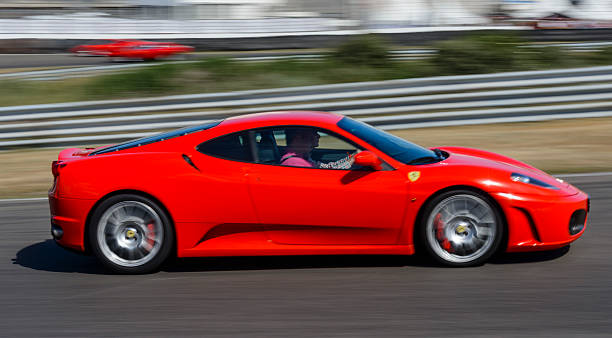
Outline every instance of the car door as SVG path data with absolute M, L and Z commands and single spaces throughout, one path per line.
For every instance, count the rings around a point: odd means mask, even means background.
M 405 177 L 398 172 L 387 166 L 387 170 L 374 171 L 364 167 L 359 170 L 337 169 L 325 169 L 281 165 L 277 157 L 275 163 L 269 159 L 277 152 L 281 156 L 290 150 L 286 142 L 287 126 L 279 128 L 256 130 L 253 137 L 260 163 L 249 167 L 248 174 L 252 196 L 258 217 L 266 229 L 267 237 L 274 242 L 282 244 L 345 245 L 366 244 L 395 244 L 402 226 L 407 205 L 407 185 Z M 320 136 L 319 144 L 311 153 L 317 160 L 328 163 L 343 157 L 348 153 L 359 151 L 359 147 L 340 137 L 324 130 L 315 129 Z M 268 140 L 271 131 L 275 140 Z
M 241 133 L 234 133 L 209 140 L 197 146 L 197 150 L 185 158 L 186 162 L 194 167 L 194 173 L 183 180 L 193 193 L 184 202 L 197 212 L 200 222 L 205 222 L 206 228 L 199 238 L 201 242 L 218 237 L 247 232 L 263 232 L 257 219 L 249 191 L 245 168 L 252 161 L 251 152 L 245 134 Z

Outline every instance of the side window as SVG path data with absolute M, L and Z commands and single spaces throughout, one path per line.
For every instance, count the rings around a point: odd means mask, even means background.
M 343 157 L 348 154 L 356 152 L 362 150 L 354 145 L 343 140 L 335 136 L 331 135 L 319 130 L 317 132 L 319 136 L 319 145 L 313 151 L 314 155 L 321 161 L 333 161 L 339 159 L 338 156 Z
M 245 162 L 252 162 L 253 160 L 249 146 L 247 133 L 242 132 L 223 136 L 205 142 L 197 146 L 197 150 L 202 153 L 211 156 L 231 160 Z
M 362 150 L 355 145 L 337 136 L 318 128 L 297 126 L 282 127 L 253 130 L 256 149 L 256 162 L 264 164 L 270 164 L 328 169 L 352 169 L 352 155 Z
M 280 131 L 276 129 L 259 129 L 251 132 L 255 143 L 256 155 L 255 153 L 257 163 L 266 164 L 279 164 L 281 156 L 279 142 L 283 142 L 284 134 L 279 133 Z

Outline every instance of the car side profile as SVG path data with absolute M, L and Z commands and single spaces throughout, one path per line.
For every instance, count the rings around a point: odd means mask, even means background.
M 54 184 L 49 193 L 52 233 L 57 244 L 70 249 L 93 254 L 110 270 L 121 273 L 147 273 L 157 270 L 169 256 L 188 257 L 283 255 L 373 254 L 411 255 L 418 249 L 444 265 L 471 266 L 483 264 L 496 252 L 514 252 L 555 249 L 566 246 L 584 234 L 589 207 L 588 195 L 574 187 L 522 162 L 486 151 L 457 147 L 424 148 L 348 117 L 324 112 L 291 111 L 255 114 L 229 118 L 114 145 L 90 149 L 71 148 L 62 151 L 52 166 Z

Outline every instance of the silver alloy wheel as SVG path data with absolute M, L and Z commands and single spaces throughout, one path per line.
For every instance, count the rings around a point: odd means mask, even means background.
M 162 220 L 156 211 L 145 203 L 134 201 L 124 201 L 115 204 L 108 208 L 101 217 L 97 229 L 97 241 L 103 255 L 114 264 L 125 267 L 137 267 L 145 264 L 154 258 L 161 249 L 164 236 Z
M 426 239 L 436 255 L 445 260 L 452 263 L 469 263 L 485 255 L 491 248 L 495 240 L 499 225 L 492 207 L 482 199 L 474 195 L 458 194 L 447 198 L 438 203 L 430 214 L 426 224 Z

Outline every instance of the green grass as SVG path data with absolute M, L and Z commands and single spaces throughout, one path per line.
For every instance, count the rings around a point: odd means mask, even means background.
M 612 48 L 606 48 L 599 52 L 580 53 L 572 52 L 562 48 L 554 47 L 526 48 L 528 41 L 522 39 L 518 32 L 495 33 L 485 32 L 440 42 L 434 45 L 439 51 L 430 61 L 442 74 L 468 74 L 550 69 L 594 66 L 612 64 Z
M 153 93 L 211 92 L 309 85 L 360 81 L 383 80 L 387 79 L 419 76 L 422 72 L 415 65 L 406 63 L 391 63 L 381 66 L 348 64 L 334 60 L 325 60 L 321 62 L 308 62 L 289 60 L 250 63 L 233 61 L 229 59 L 212 58 L 189 64 L 155 66 L 133 72 L 111 75 L 100 77 L 93 81 L 86 91 L 86 95 L 95 96 L 109 94 L 115 95 Z
M 215 92 L 310 85 L 334 83 L 383 80 L 422 76 L 430 73 L 424 71 L 426 66 L 413 63 L 389 63 L 384 66 L 360 65 L 349 64 L 332 60 L 325 60 L 321 62 L 305 62 L 288 60 L 268 62 L 256 62 L 252 63 L 238 62 L 227 59 L 211 58 L 194 63 L 180 64 L 161 64 L 148 67 L 100 76 L 49 81 L 5 81 L 0 88 L 0 106 L 91 100 L 97 100 L 192 93 Z

